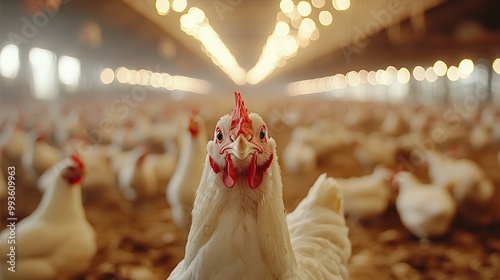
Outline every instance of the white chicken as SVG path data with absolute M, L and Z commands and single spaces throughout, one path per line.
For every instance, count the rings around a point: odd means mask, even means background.
M 179 157 L 179 162 L 172 178 L 168 184 L 166 192 L 167 196 L 167 200 L 172 210 L 173 219 L 179 227 L 187 229 L 191 223 L 191 214 L 195 197 L 196 191 L 200 183 L 202 173 L 205 161 L 205 151 L 208 140 L 206 134 L 206 129 L 204 121 L 196 112 L 190 115 L 184 134 L 183 142 Z
M 126 120 L 121 124 L 119 126 L 114 133 L 112 141 L 115 146 L 119 147 L 123 150 L 127 151 L 131 150 L 140 145 L 144 144 L 147 133 L 146 131 L 149 129 L 149 121 L 144 117 L 140 115 L 136 115 Z
M 400 115 L 399 112 L 393 109 L 389 109 L 389 110 L 386 115 L 380 126 L 380 131 L 386 135 L 389 136 L 399 136 L 405 133 L 408 129 L 406 124 L 403 119 Z
M 55 141 L 59 144 L 62 144 L 69 139 L 77 137 L 81 137 L 86 130 L 84 125 L 81 119 L 81 110 L 76 108 L 72 108 L 68 113 L 64 114 L 63 112 L 59 112 L 62 116 L 60 115 L 55 118 L 55 123 L 53 132 Z
M 21 128 L 19 122 L 16 120 L 11 120 L 9 119 L 4 126 L 0 135 L 0 147 L 2 154 L 3 152 L 5 162 L 7 162 L 20 165 L 21 163 L 22 154 L 25 148 L 28 137 L 27 133 Z
M 490 137 L 490 130 L 479 122 L 475 122 L 472 126 L 469 136 L 469 142 L 471 146 L 474 150 L 481 150 L 486 148 L 490 145 L 492 141 L 492 137 Z
M 472 203 L 478 205 L 483 205 L 488 203 L 494 195 L 494 187 L 493 182 L 486 177 L 483 170 L 474 162 L 468 159 L 456 159 L 449 158 L 437 152 L 435 152 L 428 155 L 429 176 L 434 184 L 446 186 L 449 185 L 452 187 L 453 194 L 456 200 L 459 204 L 468 203 Z
M 298 126 L 292 131 L 291 140 L 289 141 L 303 143 L 314 149 L 317 157 L 321 156 L 327 158 L 334 152 L 341 150 L 349 146 L 351 139 L 349 131 L 341 126 L 330 127 L 318 126 L 304 127 L 306 126 Z
M 30 133 L 24 150 L 22 154 L 22 165 L 24 173 L 31 180 L 36 183 L 39 177 L 47 170 L 58 162 L 59 162 L 62 157 L 61 151 L 45 141 L 47 135 L 46 135 L 44 131 L 40 131 L 37 129 L 33 129 Z
M 304 143 L 296 141 L 291 141 L 285 148 L 283 152 L 283 163 L 287 171 L 288 171 L 294 174 L 306 174 L 312 171 L 316 168 L 317 162 L 317 158 L 316 153 L 314 149 L 308 145 Z
M 138 201 L 152 197 L 158 193 L 158 184 L 155 172 L 155 170 L 145 165 L 145 160 L 148 155 L 148 149 L 144 146 L 138 146 L 129 153 L 130 158 L 126 159 L 126 161 L 119 171 L 118 176 L 118 184 L 125 198 L 130 201 Z
M 189 235 L 184 258 L 171 273 L 170 279 L 348 279 L 346 263 L 350 255 L 351 249 L 342 209 L 342 195 L 335 180 L 324 175 L 320 176 L 310 190 L 308 195 L 293 212 L 286 216 L 282 195 L 282 184 L 276 151 L 276 141 L 268 136 L 266 124 L 259 115 L 247 111 L 239 93 L 235 93 L 236 107 L 231 114 L 221 117 L 216 126 L 214 139 L 207 144 L 208 153 L 202 178 L 196 196 L 193 212 L 193 220 Z
M 21 280 L 32 279 L 42 280 L 47 279 L 69 279 L 83 273 L 88 267 L 97 250 L 97 246 L 94 229 L 86 218 L 82 202 L 80 185 L 83 178 L 84 166 L 80 159 L 75 155 L 60 161 L 53 169 L 58 171 L 58 177 L 55 183 L 45 192 L 39 205 L 33 213 L 15 225 L 15 243 L 7 241 L 11 230 L 6 228 L 0 235 L 0 279 L 11 280 L 17 279 Z M 14 273 L 8 270 L 10 266 L 7 254 L 11 251 L 11 246 L 15 246 L 16 263 Z
M 377 132 L 373 132 L 367 135 L 361 134 L 354 134 L 352 142 L 354 145 L 354 155 L 356 159 L 362 166 L 371 168 L 379 164 L 390 167 L 394 167 L 397 162 L 397 154 L 399 150 L 399 144 L 396 138 L 387 137 Z
M 116 178 L 107 155 L 108 154 L 100 154 L 101 150 L 97 150 L 99 146 L 92 145 L 87 141 L 77 138 L 75 138 L 65 142 L 65 146 L 63 148 L 64 153 L 68 155 L 75 154 L 82 160 L 86 167 L 86 174 L 85 179 L 82 184 L 82 188 L 85 199 L 97 197 L 101 198 L 107 196 L 116 189 Z M 52 185 L 54 180 L 57 178 L 57 170 L 49 169 L 40 176 L 37 182 L 37 187 L 41 192 L 45 191 L 46 187 Z
M 390 179 L 392 172 L 390 169 L 381 166 L 377 166 L 374 170 L 372 174 L 358 177 L 354 177 L 343 179 L 337 178 L 337 181 L 340 185 L 344 200 L 344 212 L 350 217 L 356 220 L 364 220 L 377 217 L 384 213 L 387 209 L 389 205 L 391 193 L 390 188 Z
M 394 177 L 394 182 L 399 188 L 399 193 L 396 199 L 396 208 L 403 225 L 412 233 L 422 240 L 426 240 L 433 237 L 438 237 L 447 233 L 455 216 L 457 207 L 447 187 L 420 183 L 414 175 L 405 171 L 397 173 Z

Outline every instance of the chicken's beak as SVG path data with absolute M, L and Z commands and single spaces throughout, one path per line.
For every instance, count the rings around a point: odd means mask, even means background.
M 229 148 L 229 152 L 236 156 L 239 160 L 242 160 L 248 157 L 252 152 L 256 150 L 256 149 L 255 145 L 250 142 L 241 134 L 240 134 L 235 141 L 229 144 L 228 146 Z

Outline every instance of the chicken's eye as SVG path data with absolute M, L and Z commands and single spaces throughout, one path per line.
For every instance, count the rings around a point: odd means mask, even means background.
M 222 132 L 221 132 L 219 128 L 217 128 L 216 133 L 216 138 L 218 143 L 222 142 L 223 138 Z
M 262 127 L 260 132 L 259 135 L 260 140 L 264 140 L 264 139 L 266 136 L 266 131 L 265 127 Z

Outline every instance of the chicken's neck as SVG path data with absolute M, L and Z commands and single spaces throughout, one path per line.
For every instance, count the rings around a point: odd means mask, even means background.
M 229 189 L 222 183 L 222 174 L 215 174 L 206 161 L 202 179 L 196 196 L 193 213 L 193 221 L 189 235 L 185 259 L 185 268 L 210 272 L 217 274 L 217 270 L 235 264 L 231 262 L 242 262 L 246 273 L 252 272 L 254 276 L 263 274 L 275 279 L 281 278 L 291 273 L 296 266 L 296 260 L 291 246 L 284 205 L 282 197 L 282 183 L 276 153 L 270 168 L 265 172 L 262 184 L 256 189 L 251 189 L 245 180 L 238 180 L 233 188 Z M 214 264 L 213 260 L 202 260 L 203 256 L 210 256 L 215 259 L 219 256 L 218 262 Z
M 41 201 L 38 207 L 35 211 L 34 215 L 36 215 L 41 219 L 48 221 L 55 222 L 61 221 L 62 222 L 79 221 L 85 217 L 82 201 L 81 186 L 69 186 L 60 179 L 58 179 L 56 185 L 46 189 Z

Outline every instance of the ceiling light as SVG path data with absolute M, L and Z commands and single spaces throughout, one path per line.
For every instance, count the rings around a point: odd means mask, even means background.
M 52 52 L 48 50 L 37 48 L 32 48 L 29 52 L 29 61 L 31 65 L 32 74 L 33 82 L 33 94 L 35 98 L 40 99 L 49 99 L 57 97 L 59 93 L 55 81 L 56 68 L 55 64 L 56 60 L 56 55 Z
M 114 79 L 115 75 L 113 70 L 109 68 L 104 68 L 101 73 L 100 78 L 101 82 L 106 85 L 111 83 Z
M 319 14 L 319 22 L 324 26 L 329 26 L 332 22 L 332 16 L 330 12 L 328 11 L 321 11 Z
M 179 12 L 179 13 L 184 11 L 187 6 L 187 0 L 173 0 L 172 3 L 172 8 L 175 12 Z
M 438 77 L 435 72 L 434 73 L 433 67 L 428 67 L 430 68 L 427 68 L 425 76 L 425 79 L 430 82 L 434 82 L 436 81 Z
M 358 75 L 356 71 L 351 71 L 347 73 L 346 77 L 347 81 L 350 86 L 357 86 L 361 83 L 360 82 Z
M 19 55 L 19 50 L 17 46 L 13 44 L 6 44 L 0 52 L 0 73 L 3 77 L 12 79 L 16 77 L 20 66 Z
M 200 8 L 196 7 L 192 7 L 188 10 L 188 14 L 192 17 L 193 21 L 199 24 L 203 22 L 205 19 L 205 13 Z
M 325 4 L 325 0 L 313 0 L 311 1 L 313 6 L 316 8 L 322 8 Z
M 335 9 L 340 11 L 347 10 L 350 6 L 350 0 L 332 0 L 332 4 Z
M 299 36 L 306 38 L 309 38 L 312 34 L 316 26 L 315 22 L 312 19 L 308 18 L 304 18 L 301 23 L 299 27 Z
M 455 66 L 450 66 L 447 71 L 447 76 L 450 81 L 457 81 L 459 78 L 458 68 Z
M 494 71 L 498 74 L 500 74 L 500 58 L 496 58 L 492 64 L 492 67 Z
M 409 71 L 408 69 L 403 67 L 403 68 L 400 69 L 397 74 L 397 79 L 400 84 L 407 84 L 409 81 L 411 76 Z
M 283 13 L 288 14 L 292 12 L 294 8 L 294 4 L 292 0 L 281 0 L 280 4 L 280 8 Z
M 275 32 L 277 36 L 281 37 L 285 37 L 289 33 L 290 29 L 289 25 L 286 22 L 282 21 L 278 21 L 276 24 L 274 33 Z
M 81 72 L 81 64 L 79 59 L 73 57 L 67 56 L 60 56 L 58 63 L 58 75 L 61 83 L 65 84 L 70 91 L 74 91 L 78 88 Z
M 117 79 L 120 83 L 128 83 L 128 82 L 130 78 L 130 74 L 128 69 L 124 67 L 120 67 L 116 69 L 115 74 L 115 75 Z
M 368 83 L 372 85 L 376 85 L 378 84 L 376 78 L 376 72 L 374 71 L 369 71 L 367 77 Z
M 158 14 L 163 16 L 167 14 L 169 12 L 170 8 L 170 4 L 169 0 L 156 0 L 156 5 L 155 3 L 156 9 Z
M 434 64 L 433 67 L 433 71 L 434 71 L 436 75 L 441 77 L 446 75 L 447 70 L 447 66 L 446 63 L 441 60 L 437 60 Z
M 458 68 L 459 72 L 463 74 L 464 76 L 468 76 L 470 74 L 474 71 L 474 64 L 472 60 L 470 59 L 463 59 L 459 64 Z
M 416 66 L 413 70 L 413 77 L 418 81 L 423 81 L 425 78 L 426 70 L 421 66 Z
M 297 6 L 297 9 L 299 14 L 304 17 L 308 16 L 311 12 L 312 9 L 310 4 L 309 3 L 309 2 L 304 1 L 300 1 Z

